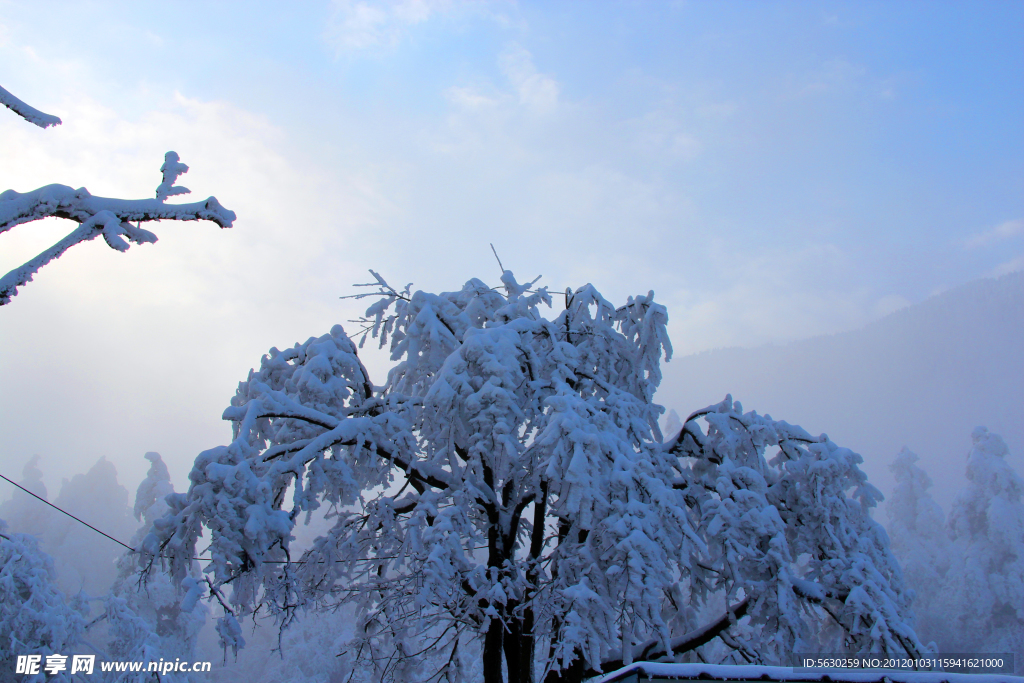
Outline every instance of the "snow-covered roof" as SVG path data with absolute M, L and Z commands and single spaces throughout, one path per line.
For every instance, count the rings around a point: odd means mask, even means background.
M 643 676 L 652 680 L 677 679 L 736 681 L 792 681 L 848 683 L 1024 683 L 1024 677 L 1002 674 L 982 674 L 889 670 L 843 670 L 837 669 L 801 671 L 790 667 L 746 665 L 717 665 L 705 664 L 637 662 L 594 680 L 593 683 L 611 683 L 615 681 L 628 681 L 632 675 Z

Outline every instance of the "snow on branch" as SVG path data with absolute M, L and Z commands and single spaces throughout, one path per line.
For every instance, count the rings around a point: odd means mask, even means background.
M 61 255 L 74 245 L 102 235 L 108 246 L 118 251 L 126 251 L 132 242 L 137 244 L 157 242 L 157 235 L 140 227 L 142 222 L 162 220 L 208 220 L 223 228 L 231 227 L 236 217 L 235 213 L 225 208 L 212 196 L 203 201 L 177 205 L 165 203 L 166 197 L 187 192 L 186 188 L 173 186 L 175 179 L 188 168 L 179 162 L 177 153 L 168 152 L 163 167 L 163 181 L 157 191 L 157 199 L 128 200 L 93 196 L 85 188 L 73 189 L 68 186 L 53 184 L 25 193 L 9 190 L 0 194 L 0 235 L 18 225 L 50 217 L 66 218 L 81 225 L 42 253 L 0 278 L 0 305 L 8 304 L 19 288 L 31 281 L 40 268 Z
M 61 118 L 39 111 L 19 99 L 2 87 L 0 87 L 0 104 L 2 104 L 29 122 L 43 128 L 62 124 Z
M 621 668 L 635 661 L 654 661 L 672 655 L 689 652 L 713 640 L 746 615 L 751 603 L 750 598 L 746 598 L 738 604 L 729 608 L 723 616 L 714 621 L 683 635 L 672 639 L 667 649 L 657 649 L 663 644 L 658 640 L 652 640 L 634 647 L 634 655 L 629 659 L 611 659 L 602 661 L 600 671 L 591 668 L 585 673 L 589 676 L 598 676 Z
M 182 186 L 173 186 L 180 175 L 188 172 L 189 167 L 181 162 L 177 152 L 170 151 L 165 154 L 165 161 L 160 170 L 163 174 L 161 184 L 157 187 L 156 196 L 160 201 L 166 201 L 167 197 L 183 194 L 187 194 L 192 191 Z

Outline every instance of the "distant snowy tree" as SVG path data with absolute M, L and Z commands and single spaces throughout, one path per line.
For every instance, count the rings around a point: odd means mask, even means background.
M 51 522 L 51 509 L 42 504 L 30 494 L 20 489 L 13 489 L 11 498 L 0 503 L 0 519 L 6 520 L 12 532 L 42 536 Z M 43 480 L 43 473 L 39 466 L 40 456 L 34 455 L 24 466 L 20 486 L 44 500 L 48 498 L 48 492 Z
M 174 185 L 177 178 L 188 170 L 175 152 L 167 152 L 162 170 L 162 181 L 156 191 L 156 198 L 131 200 L 105 198 L 93 196 L 85 189 L 53 184 L 25 193 L 8 190 L 0 194 L 0 234 L 22 224 L 50 217 L 69 219 L 80 225 L 51 247 L 0 278 L 0 305 L 8 304 L 19 288 L 31 281 L 38 270 L 73 246 L 102 235 L 108 246 L 118 251 L 126 251 L 132 242 L 138 244 L 157 241 L 156 235 L 140 226 L 142 222 L 165 220 L 209 220 L 224 228 L 230 227 L 237 216 L 223 207 L 213 196 L 199 202 L 175 205 L 165 203 L 168 197 L 189 192 L 186 188 Z M 62 124 L 60 119 L 36 110 L 0 87 L 0 103 L 41 128 Z
M 972 434 L 973 446 L 968 456 L 966 474 L 967 484 L 954 500 L 947 522 L 954 546 L 953 561 L 942 588 L 938 608 L 946 615 L 957 635 L 962 652 L 1016 652 L 1019 672 L 1024 665 L 1024 481 L 1007 462 L 1008 448 L 1000 436 L 991 433 L 984 427 L 977 427 Z
M 499 291 L 474 278 L 459 291 L 437 294 L 392 289 L 378 274 L 362 333 L 389 345 L 394 366 L 383 385 L 375 386 L 342 326 L 283 351 L 274 348 L 240 386 L 223 418 L 233 422 L 233 442 L 198 455 L 188 492 L 168 497 L 171 509 L 144 542 L 145 553 L 174 556 L 173 570 L 184 577 L 208 529 L 211 595 L 230 611 L 220 628 L 229 641 L 243 615 L 270 611 L 286 625 L 303 609 L 355 608 L 354 635 L 341 654 L 361 664 L 352 680 L 533 682 L 572 681 L 639 659 L 676 658 L 776 662 L 795 651 L 917 653 L 923 648 L 907 622 L 909 600 L 883 530 L 867 514 L 881 497 L 858 467 L 861 457 L 823 437 L 743 409 L 731 399 L 692 414 L 667 441 L 657 426 L 662 409 L 651 400 L 661 378 L 660 360 L 670 356 L 666 310 L 648 293 L 615 308 L 590 285 L 565 293 L 564 309 L 549 321 L 541 312 L 552 296 L 503 272 Z M 295 524 L 326 503 L 335 525 L 301 554 L 292 546 Z
M 932 638 L 941 643 L 946 643 L 950 619 L 937 607 L 937 600 L 944 589 L 943 583 L 951 563 L 953 549 L 945 528 L 945 517 L 941 508 L 931 497 L 928 491 L 932 483 L 926 472 L 916 465 L 920 458 L 907 448 L 903 448 L 890 466 L 896 482 L 892 495 L 885 507 L 889 520 L 888 530 L 892 552 L 901 564 L 907 585 L 916 592 L 914 608 L 917 619 L 917 632 L 923 638 Z
M 208 649 L 199 651 L 195 659 L 213 661 L 212 677 L 219 680 L 242 681 L 249 683 L 340 683 L 350 680 L 361 680 L 359 669 L 366 668 L 364 663 L 354 664 L 351 653 L 345 652 L 348 641 L 352 638 L 355 625 L 351 608 L 306 614 L 282 632 L 272 618 L 245 619 L 242 624 L 247 645 L 234 656 L 225 657 L 220 647 L 216 647 L 215 639 L 206 639 L 202 644 Z
M 108 653 L 114 659 L 125 661 L 172 661 L 177 658 L 196 662 L 195 649 L 198 635 L 207 618 L 208 609 L 200 600 L 204 592 L 198 564 L 194 562 L 180 582 L 164 572 L 152 571 L 142 581 L 137 573 L 137 554 L 127 553 L 118 562 L 118 576 L 104 602 L 105 616 L 108 627 Z M 158 453 L 150 452 L 144 455 L 151 465 L 146 477 L 137 489 L 134 507 L 135 517 L 144 523 L 131 539 L 130 546 L 139 547 L 149 527 L 167 512 L 166 497 L 174 493 L 167 468 Z M 190 679 L 187 673 L 172 672 L 162 675 L 161 680 L 171 683 L 182 683 Z M 126 682 L 152 680 L 152 675 L 144 673 L 129 673 L 117 680 Z
M 682 420 L 675 409 L 670 409 L 664 419 L 662 431 L 663 434 L 678 434 L 681 430 L 683 426 Z
M 108 591 L 117 574 L 116 563 L 123 550 L 122 546 L 84 527 L 78 522 L 52 509 L 43 509 L 50 519 L 46 529 L 39 535 L 42 545 L 54 559 L 59 584 L 66 593 L 73 594 L 83 590 L 92 597 L 102 596 Z M 129 491 L 119 483 L 115 466 L 105 458 L 100 458 L 88 471 L 64 480 L 59 493 L 53 501 L 56 506 L 83 519 L 119 540 L 128 538 L 133 529 L 128 503 Z M 30 504 L 37 509 L 45 508 L 41 502 L 33 500 Z
M 0 505 L 0 517 L 6 519 L 12 531 L 34 535 L 54 562 L 59 587 L 70 596 L 82 590 L 92 596 L 99 596 L 107 592 L 116 574 L 115 563 L 123 548 L 113 541 L 103 538 L 74 520 L 19 489 L 15 489 L 12 498 Z M 102 457 L 88 472 L 64 479 L 59 493 L 52 502 L 60 509 L 90 520 L 92 524 L 119 539 L 127 538 L 132 531 L 128 503 L 128 491 L 118 483 L 116 469 L 112 463 Z M 47 501 L 47 493 L 38 464 L 41 460 L 35 455 L 26 465 L 20 485 Z
M 12 530 L 32 535 L 41 550 L 46 552 L 54 586 L 67 596 L 78 596 L 83 615 L 91 625 L 82 636 L 83 643 L 100 653 L 107 638 L 105 602 L 117 573 L 116 563 L 123 548 L 111 539 L 102 537 L 77 521 L 16 488 L 13 498 L 0 506 L 0 515 L 8 520 Z M 85 473 L 65 479 L 53 504 L 119 539 L 127 539 L 133 528 L 128 507 L 128 491 L 118 483 L 116 470 L 113 464 L 102 458 Z M 47 496 L 36 456 L 25 467 L 21 485 L 45 500 Z
M 20 646 L 10 651 L 16 654 L 66 654 L 72 644 L 105 658 L 127 661 L 173 661 L 176 657 L 193 661 L 197 636 L 209 610 L 200 600 L 203 593 L 198 563 L 182 583 L 171 579 L 168 574 L 155 571 L 139 582 L 135 553 L 116 553 L 117 545 L 19 489 L 13 498 L 0 506 L 0 512 L 16 521 L 18 531 L 31 531 L 32 535 L 5 533 L 7 540 L 15 542 L 13 559 L 6 567 L 15 586 L 39 586 L 38 590 L 0 591 L 6 607 L 20 616 L 0 618 L 0 653 L 7 651 L 6 643 L 11 637 L 26 645 L 27 632 L 49 629 L 56 634 L 29 648 Z M 128 492 L 118 482 L 115 467 L 103 457 L 87 472 L 65 480 L 54 505 L 87 520 L 118 538 L 129 538 Z M 139 544 L 154 521 L 166 513 L 165 496 L 174 493 L 167 470 L 157 453 L 146 453 L 153 466 L 136 493 L 135 516 L 143 522 L 130 543 Z M 21 486 L 46 499 L 46 491 L 36 456 L 25 465 Z M 121 683 L 153 681 L 152 673 L 122 672 L 109 680 Z M 169 683 L 189 681 L 187 674 L 170 672 L 162 676 Z M 67 605 L 64 595 L 76 596 Z
M 81 595 L 68 601 L 55 584 L 56 576 L 51 558 L 39 549 L 37 540 L 30 535 L 8 532 L 4 521 L 0 519 L 0 671 L 4 681 L 16 670 L 16 657 L 20 655 L 40 655 L 43 664 L 47 655 L 65 654 L 77 643 L 85 625 L 86 604 Z M 70 678 L 67 671 L 50 676 L 40 667 L 37 675 L 19 675 L 16 680 L 28 683 L 41 683 L 45 681 L 68 682 Z

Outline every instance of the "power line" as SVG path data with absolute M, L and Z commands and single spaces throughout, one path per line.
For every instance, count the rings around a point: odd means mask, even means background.
M 1 478 L 21 490 L 96 532 L 126 548 L 133 553 L 139 553 L 139 551 L 50 502 L 1 474 Z M 325 561 L 310 562 L 299 560 L 261 560 L 265 564 L 321 564 Z M 367 558 L 361 561 L 373 562 L 373 560 L 388 559 L 396 559 L 396 557 L 383 557 Z M 212 558 L 194 557 L 190 560 L 203 561 L 212 561 Z M 8 536 L 0 533 L 0 537 L 10 540 Z M 166 559 L 174 559 L 163 555 L 156 556 Z M 345 560 L 335 560 L 336 563 L 341 563 Z
M 107 538 L 117 543 L 133 552 L 137 552 L 135 549 L 110 535 L 100 530 L 88 523 L 80 519 L 74 515 L 62 509 L 38 495 L 4 476 L 0 473 L 1 478 L 51 507 L 59 511 Z

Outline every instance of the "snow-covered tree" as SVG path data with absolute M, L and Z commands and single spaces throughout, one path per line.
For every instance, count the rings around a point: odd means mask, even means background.
M 12 531 L 34 535 L 44 550 L 52 559 L 57 575 L 58 586 L 69 596 L 84 590 L 90 596 L 97 597 L 107 592 L 116 575 L 115 564 L 123 548 L 114 541 L 100 536 L 80 523 L 20 489 L 14 489 L 12 498 L 0 505 L 0 517 L 7 521 Z M 63 480 L 59 493 L 52 502 L 56 507 L 91 522 L 96 527 L 118 539 L 127 539 L 133 530 L 128 505 L 128 491 L 118 483 L 116 467 L 102 457 L 88 471 Z M 38 464 L 40 459 L 36 455 L 26 464 L 20 486 L 49 501 Z
M 198 633 L 206 621 L 208 609 L 199 601 L 204 592 L 197 563 L 193 563 L 181 581 L 176 580 L 164 572 L 152 571 L 142 581 L 136 573 L 138 555 L 128 552 L 118 562 L 118 576 L 104 602 L 108 636 L 107 651 L 112 658 L 124 661 L 172 661 L 177 658 L 193 661 Z M 149 527 L 167 512 L 166 497 L 174 493 L 167 468 L 158 453 L 149 452 L 144 455 L 151 465 L 146 477 L 138 486 L 134 507 L 135 518 L 144 522 L 129 542 L 134 548 L 140 545 Z M 163 680 L 173 683 L 189 681 L 188 673 L 171 672 L 163 675 Z M 149 673 L 124 675 L 120 681 L 148 681 L 152 678 Z
M 16 671 L 16 656 L 39 656 L 43 658 L 54 653 L 68 652 L 70 647 L 77 643 L 85 625 L 84 616 L 87 607 L 81 595 L 68 601 L 55 584 L 56 576 L 51 558 L 39 549 L 37 540 L 28 534 L 8 533 L 5 522 L 0 519 L 0 669 L 5 680 Z M 68 682 L 67 670 L 50 677 L 40 665 L 37 675 L 18 676 L 18 680 L 27 683 L 41 683 L 45 681 Z
M 182 583 L 156 570 L 139 581 L 137 557 L 133 552 L 118 555 L 115 542 L 104 538 L 17 488 L 14 497 L 0 505 L 0 514 L 11 520 L 13 529 L 27 533 L 4 532 L 11 558 L 5 558 L 0 593 L 7 613 L 0 620 L 0 659 L 6 651 L 16 654 L 67 654 L 72 644 L 105 658 L 124 661 L 197 660 L 194 646 L 209 609 L 199 600 L 203 593 L 198 563 Z M 103 457 L 87 472 L 65 480 L 54 505 L 92 523 L 117 538 L 129 538 L 128 492 L 118 482 L 115 467 Z M 157 453 L 146 453 L 152 465 L 135 498 L 135 515 L 143 523 L 129 542 L 140 545 L 150 526 L 168 510 L 164 498 L 173 491 L 166 467 Z M 37 456 L 26 464 L 20 485 L 46 500 Z M 111 679 L 122 683 L 151 681 L 152 673 L 125 672 Z M 164 681 L 189 681 L 185 673 L 163 673 Z
M 150 556 L 171 555 L 177 576 L 186 575 L 201 535 L 208 529 L 211 595 L 229 611 L 219 629 L 227 643 L 239 632 L 237 620 L 256 610 L 277 614 L 285 626 L 303 609 L 355 608 L 355 633 L 342 654 L 359 662 L 367 680 L 574 681 L 637 659 L 686 658 L 731 662 L 777 662 L 795 651 L 918 653 L 922 647 L 908 622 L 908 598 L 884 532 L 867 514 L 881 497 L 859 468 L 861 457 L 821 436 L 743 409 L 731 399 L 692 414 L 669 439 L 662 438 L 653 396 L 661 377 L 660 360 L 671 356 L 666 311 L 649 292 L 615 308 L 590 285 L 565 293 L 564 307 L 550 320 L 541 313 L 553 297 L 503 271 L 500 290 L 471 279 L 459 292 L 395 291 L 377 274 L 360 344 L 375 336 L 396 363 L 381 386 L 374 383 L 342 326 L 283 351 L 274 348 L 240 386 L 224 417 L 233 423 L 232 443 L 200 453 L 192 470 L 189 492 L 168 497 L 171 509 L 143 543 Z M 329 505 L 333 526 L 304 551 L 293 547 L 293 528 L 322 505 Z
M 25 193 L 10 190 L 0 193 L 0 235 L 19 225 L 50 217 L 67 219 L 80 224 L 65 237 L 38 255 L 0 278 L 0 305 L 8 304 L 19 288 L 31 281 L 38 270 L 73 246 L 101 235 L 111 248 L 124 253 L 132 243 L 138 244 L 158 241 L 155 234 L 141 227 L 141 223 L 162 220 L 209 220 L 223 228 L 231 227 L 236 215 L 226 209 L 212 196 L 203 201 L 185 204 L 166 204 L 167 197 L 190 192 L 186 188 L 175 185 L 177 178 L 188 170 L 174 151 L 166 153 L 162 168 L 162 181 L 156 190 L 156 198 L 131 200 L 106 198 L 91 195 L 85 188 L 74 189 L 68 186 L 53 184 Z M 0 87 L 0 103 L 32 123 L 43 128 L 61 124 L 60 118 L 38 111 Z
M 124 548 L 115 542 L 99 536 L 76 521 L 51 509 L 47 511 L 51 519 L 47 528 L 40 536 L 41 541 L 49 554 L 54 558 L 59 584 L 68 595 L 83 590 L 92 597 L 100 597 L 109 590 L 117 574 L 116 563 Z M 102 456 L 87 472 L 64 480 L 54 503 L 59 508 L 89 521 L 92 525 L 119 540 L 128 538 L 134 527 L 130 514 L 128 490 L 119 483 L 115 466 Z M 39 501 L 31 501 L 36 508 L 43 507 Z
M 43 473 L 39 466 L 40 456 L 35 455 L 24 465 L 20 487 L 13 490 L 11 498 L 0 503 L 0 518 L 5 520 L 13 532 L 42 536 L 47 529 L 51 520 L 51 509 L 39 503 L 29 492 L 45 500 L 49 495 L 43 480 Z
M 945 645 L 950 619 L 938 607 L 937 600 L 944 590 L 943 584 L 951 563 L 953 549 L 946 530 L 944 512 L 927 491 L 933 483 L 926 472 L 916 465 L 920 458 L 906 447 L 897 454 L 890 467 L 896 482 L 891 498 L 886 502 L 886 510 L 889 520 L 888 531 L 892 552 L 901 564 L 907 586 L 915 591 L 914 609 L 917 619 L 917 632 L 924 638 L 930 638 Z
M 1016 652 L 1019 671 L 1024 657 L 1024 481 L 1006 460 L 1008 449 L 1002 438 L 979 426 L 972 433 L 973 446 L 968 456 L 966 473 L 967 483 L 954 500 L 947 523 L 954 547 L 953 559 L 937 605 L 950 621 L 964 652 Z
M 662 434 L 675 434 L 679 433 L 683 426 L 682 420 L 675 409 L 669 409 L 662 423 Z

